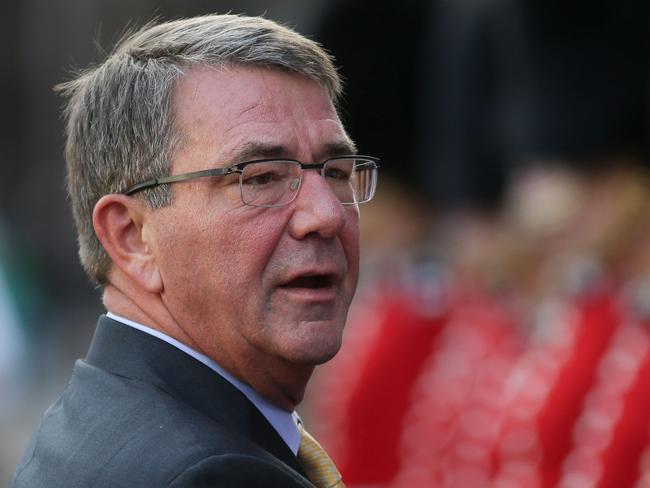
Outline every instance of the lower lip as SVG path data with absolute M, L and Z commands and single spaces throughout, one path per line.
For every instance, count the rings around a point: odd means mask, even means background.
M 282 293 L 293 299 L 295 299 L 312 302 L 327 302 L 334 301 L 337 297 L 336 288 L 332 286 L 319 288 L 280 287 L 278 288 Z

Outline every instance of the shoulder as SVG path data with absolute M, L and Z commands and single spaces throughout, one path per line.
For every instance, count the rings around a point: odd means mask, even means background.
M 223 487 L 239 487 L 244 486 L 248 488 L 297 487 L 309 488 L 313 486 L 304 478 L 286 466 L 276 463 L 271 460 L 239 453 L 232 453 L 221 455 L 211 456 L 201 460 L 179 474 L 168 486 L 172 488 L 190 487 L 194 488 Z
M 15 475 L 13 487 L 32 486 L 59 486 L 64 480 L 67 486 L 81 487 L 184 486 L 311 486 L 298 473 L 255 443 L 232 424 L 242 420 L 226 413 L 234 408 L 223 398 L 212 399 L 226 412 L 220 419 L 211 418 L 157 386 L 136 380 L 107 373 L 80 361 L 63 395 L 47 412 L 24 455 Z M 245 420 L 246 414 L 237 411 Z

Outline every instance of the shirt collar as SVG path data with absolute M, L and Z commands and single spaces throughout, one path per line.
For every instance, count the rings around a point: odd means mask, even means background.
M 294 454 L 297 454 L 300 442 L 300 435 L 297 425 L 300 420 L 296 412 L 289 412 L 277 406 L 270 402 L 245 383 L 239 380 L 225 370 L 212 359 L 164 333 L 160 331 L 120 316 L 109 311 L 106 315 L 110 318 L 165 341 L 206 365 L 219 374 L 244 394 L 264 416 L 278 433 Z

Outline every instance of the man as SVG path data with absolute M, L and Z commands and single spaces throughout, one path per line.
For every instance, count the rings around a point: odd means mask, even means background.
M 339 120 L 335 107 L 341 84 L 329 57 L 313 42 L 266 19 L 215 15 L 148 26 L 123 40 L 103 63 L 62 86 L 66 102 L 68 186 L 79 236 L 81 261 L 89 276 L 102 287 L 107 314 L 101 317 L 87 357 L 77 362 L 64 394 L 47 412 L 15 472 L 13 487 L 174 487 L 343 486 L 340 476 L 294 414 L 314 367 L 336 355 L 358 275 L 358 204 L 373 197 L 377 174 L 377 160 L 357 154 Z

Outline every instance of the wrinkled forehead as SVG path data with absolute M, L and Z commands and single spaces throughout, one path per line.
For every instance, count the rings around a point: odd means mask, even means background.
M 255 67 L 234 65 L 221 67 L 201 66 L 186 68 L 174 86 L 172 92 L 172 108 L 174 115 L 182 120 L 188 119 L 192 112 L 206 104 L 210 104 L 213 110 L 224 111 L 224 116 L 233 115 L 239 110 L 242 116 L 257 117 L 265 115 L 264 111 L 275 109 L 282 114 L 306 108 L 338 117 L 335 105 L 325 88 L 316 81 L 303 75 L 278 68 L 266 67 Z
M 354 152 L 354 146 L 344 130 L 333 103 L 326 90 L 317 82 L 301 75 L 274 69 L 242 67 L 221 68 L 202 67 L 189 70 L 177 83 L 172 96 L 172 107 L 175 123 L 184 143 L 204 147 L 209 154 L 226 151 L 232 153 L 237 147 L 253 145 L 286 148 L 286 154 L 276 154 L 287 157 L 316 157 L 316 153 L 326 152 L 328 147 L 346 147 L 345 153 Z

